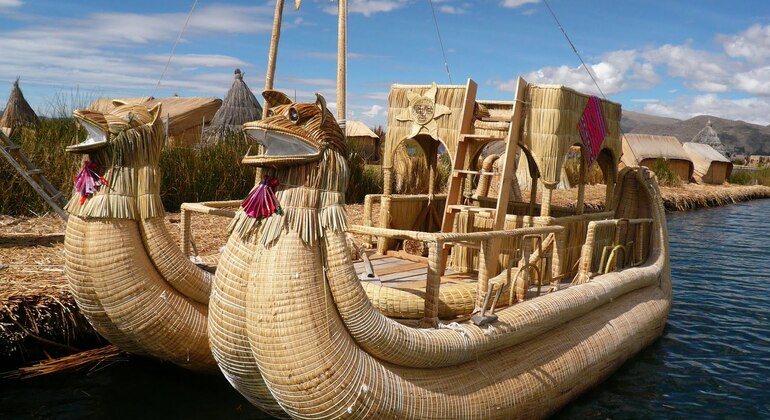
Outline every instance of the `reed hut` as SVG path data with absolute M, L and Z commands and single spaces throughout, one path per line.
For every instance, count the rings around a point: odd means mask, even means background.
M 683 144 L 683 147 L 691 159 L 694 165 L 694 177 L 697 182 L 701 183 L 716 184 L 718 185 L 724 183 L 731 173 L 733 168 L 732 162 L 723 155 L 718 152 L 708 144 L 688 142 Z
M 16 128 L 25 126 L 32 127 L 40 123 L 36 114 L 24 97 L 19 85 L 18 77 L 14 82 L 5 108 L 0 119 L 0 126 L 6 134 L 10 135 Z
M 131 104 L 143 104 L 151 108 L 160 102 L 163 121 L 166 127 L 169 144 L 177 146 L 190 146 L 200 143 L 203 129 L 206 123 L 211 122 L 215 114 L 222 105 L 222 100 L 217 98 L 197 97 L 171 97 L 158 99 L 150 96 L 123 98 L 100 98 L 89 104 L 89 109 L 104 113 L 111 112 L 115 107 L 113 101 L 119 101 Z
M 761 167 L 770 165 L 770 156 L 764 155 L 751 155 L 747 158 L 746 165 L 754 167 Z
M 235 69 L 233 82 L 225 97 L 221 107 L 216 111 L 210 124 L 204 129 L 202 141 L 209 144 L 221 141 L 233 133 L 241 133 L 241 128 L 244 123 L 253 121 L 260 120 L 262 115 L 263 110 L 257 99 L 243 79 L 243 75 L 240 69 Z
M 154 97 L 150 96 L 142 96 L 138 97 L 116 98 L 98 98 L 93 101 L 88 107 L 88 109 L 102 113 L 108 113 L 116 108 L 113 101 L 119 101 L 128 104 L 144 104 L 155 99 Z
M 625 166 L 644 166 L 651 168 L 658 159 L 666 160 L 670 170 L 680 178 L 683 182 L 688 182 L 692 179 L 694 171 L 694 165 L 690 157 L 676 137 L 642 134 L 624 134 L 622 144 L 623 155 L 622 156 L 622 161 Z
M 380 137 L 362 122 L 354 120 L 346 120 L 346 133 L 348 145 L 354 150 L 361 154 L 367 163 L 379 162 L 380 158 Z
M 690 141 L 693 143 L 697 143 L 706 144 L 710 146 L 720 154 L 726 157 L 731 157 L 732 153 L 721 141 L 715 129 L 713 128 L 711 120 L 708 120 L 705 127 Z

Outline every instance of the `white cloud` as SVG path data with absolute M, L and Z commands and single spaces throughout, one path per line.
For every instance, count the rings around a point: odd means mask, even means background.
M 770 96 L 770 66 L 766 66 L 754 69 L 744 72 L 736 73 L 733 78 L 734 82 L 734 87 L 737 89 L 751 94 L 765 96 Z
M 439 11 L 443 13 L 450 14 L 463 14 L 466 12 L 463 8 L 454 6 L 446 5 L 444 5 L 439 7 Z
M 644 98 L 640 98 L 638 99 L 634 99 L 630 100 L 633 102 L 642 103 L 657 103 L 661 101 L 658 99 Z
M 500 5 L 506 8 L 517 8 L 524 5 L 529 4 L 535 4 L 540 2 L 540 0 L 503 0 Z
M 670 76 L 682 78 L 685 86 L 691 89 L 705 92 L 716 93 L 727 91 L 732 70 L 734 71 L 736 64 L 729 61 L 725 56 L 691 48 L 689 45 L 673 45 L 667 44 L 660 47 L 646 50 L 643 55 L 646 60 L 653 64 L 664 64 Z
M 407 0 L 352 0 L 348 2 L 348 13 L 360 13 L 367 17 L 377 13 L 389 12 L 401 8 L 407 4 Z M 337 15 L 337 6 L 327 6 L 323 8 L 324 12 Z
M 366 116 L 370 118 L 374 118 L 385 114 L 386 108 L 382 106 L 378 105 L 372 105 L 370 109 L 366 111 L 361 113 L 361 114 Z
M 671 102 L 647 104 L 644 108 L 644 112 L 661 116 L 684 119 L 691 118 L 698 115 L 712 115 L 728 119 L 741 120 L 766 126 L 770 120 L 770 101 L 766 98 L 748 98 L 736 99 L 722 98 L 715 94 L 707 94 L 690 97 L 681 97 Z
M 0 9 L 7 8 L 16 8 L 22 6 L 24 2 L 20 0 L 0 0 Z
M 647 63 L 639 63 L 639 53 L 634 50 L 621 50 L 605 54 L 602 61 L 588 66 L 604 94 L 608 95 L 632 88 L 644 88 L 653 86 L 659 82 L 659 78 L 652 66 Z M 524 76 L 528 81 L 537 83 L 565 85 L 581 91 L 593 94 L 600 93 L 591 77 L 583 66 L 571 67 L 563 65 L 556 67 L 546 67 L 529 73 Z M 515 79 L 497 84 L 499 90 L 512 92 L 515 90 Z
M 770 26 L 753 25 L 746 30 L 736 35 L 718 35 L 715 40 L 722 45 L 726 53 L 731 57 L 744 58 L 754 62 L 766 60 L 770 57 Z

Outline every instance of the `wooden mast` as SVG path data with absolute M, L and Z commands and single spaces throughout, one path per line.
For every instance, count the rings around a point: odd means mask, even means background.
M 338 5 L 338 54 L 337 77 L 337 110 L 336 114 L 337 120 L 343 132 L 346 133 L 346 53 L 347 47 L 346 43 L 347 25 L 347 0 L 339 0 Z
M 279 41 L 281 28 L 283 7 L 284 7 L 284 0 L 277 0 L 276 4 L 269 52 L 267 69 L 265 79 L 265 90 L 269 90 L 273 89 L 273 81 L 275 72 L 277 52 Z M 263 106 L 262 118 L 265 118 L 270 107 L 270 105 L 265 99 Z M 296 4 L 297 8 L 299 5 L 297 2 Z

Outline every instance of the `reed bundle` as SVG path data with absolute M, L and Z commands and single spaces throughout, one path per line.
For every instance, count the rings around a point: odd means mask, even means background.
M 97 370 L 105 364 L 114 362 L 124 360 L 124 353 L 114 345 L 110 345 L 101 347 L 58 358 L 46 360 L 32 366 L 20 368 L 5 375 L 6 378 L 21 379 L 28 379 L 40 376 L 57 373 L 62 373 L 68 371 L 79 370 L 88 367 L 90 371 Z

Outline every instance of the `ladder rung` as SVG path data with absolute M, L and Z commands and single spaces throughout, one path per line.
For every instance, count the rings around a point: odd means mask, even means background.
M 465 170 L 455 169 L 453 173 L 457 176 L 463 175 L 461 176 L 468 175 L 487 175 L 491 176 L 495 174 L 494 172 L 485 171 L 481 171 Z
M 21 148 L 21 146 L 19 145 L 15 145 L 15 144 L 13 145 L 7 145 L 3 146 L 4 149 L 8 151 L 13 150 L 17 150 Z
M 61 191 L 57 191 L 55 195 L 50 198 L 53 200 L 57 200 L 63 196 L 63 193 Z
M 483 117 L 479 119 L 484 122 L 509 122 L 511 121 L 511 117 Z
M 494 136 L 490 135 L 474 134 L 463 134 L 461 137 L 461 141 L 489 142 L 494 141 L 505 141 L 505 137 Z
M 41 169 L 29 169 L 28 171 L 27 169 L 27 174 L 31 175 L 35 175 L 40 174 L 43 172 Z
M 455 213 L 459 212 L 464 211 L 475 213 L 481 215 L 490 217 L 494 214 L 496 210 L 492 208 L 480 207 L 465 205 L 460 205 L 454 204 L 456 205 L 447 205 L 447 212 Z

